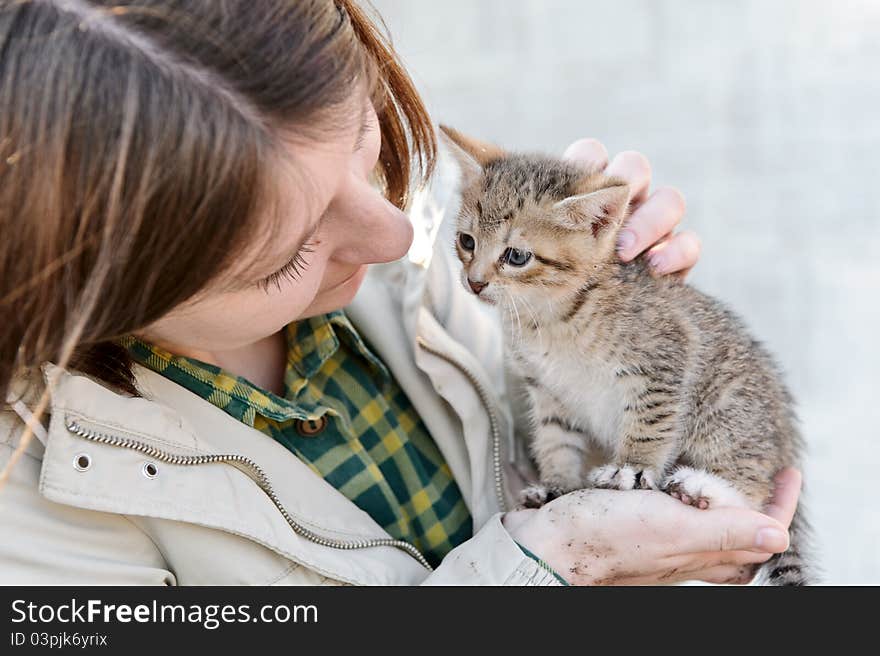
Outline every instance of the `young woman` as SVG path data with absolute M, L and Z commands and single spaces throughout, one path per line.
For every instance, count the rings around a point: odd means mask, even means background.
M 181 0 L 34 0 L 0 7 L 0 309 L 0 385 L 8 399 L 0 416 L 0 523 L 0 581 L 7 583 L 232 584 L 348 583 L 367 584 L 578 584 L 748 580 L 751 566 L 787 548 L 787 527 L 797 501 L 799 473 L 782 472 L 776 500 L 766 515 L 740 510 L 694 510 L 658 492 L 587 491 L 564 496 L 539 510 L 510 510 L 527 462 L 513 446 L 514 422 L 497 325 L 458 285 L 445 233 L 451 199 L 442 158 L 431 194 L 410 197 L 411 177 L 426 179 L 435 168 L 435 139 L 426 112 L 402 67 L 359 7 L 350 0 L 192 2 Z M 650 247 L 658 274 L 687 271 L 699 251 L 693 234 L 670 235 L 684 211 L 680 193 L 667 188 L 649 195 L 650 167 L 641 155 L 625 152 L 609 163 L 600 143 L 583 139 L 567 154 L 628 179 L 639 205 L 621 242 L 621 258 L 630 259 Z

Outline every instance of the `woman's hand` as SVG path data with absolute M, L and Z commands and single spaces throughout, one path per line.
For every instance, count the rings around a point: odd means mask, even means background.
M 764 514 L 739 508 L 697 509 L 660 492 L 635 490 L 631 491 L 585 490 L 569 493 L 536 510 L 513 511 L 504 515 L 504 525 L 515 540 L 539 556 L 570 583 L 577 585 L 650 585 L 700 579 L 712 583 L 747 583 L 753 578 L 755 565 L 788 548 L 788 528 L 797 505 L 802 477 L 797 470 L 786 468 L 777 475 L 774 497 Z
M 570 145 L 563 156 L 592 168 L 603 169 L 606 174 L 621 178 L 627 182 L 632 190 L 632 205 L 633 213 L 619 235 L 618 251 L 622 261 L 630 261 L 646 250 L 653 270 L 659 275 L 675 273 L 683 278 L 696 263 L 700 252 L 700 239 L 691 231 L 683 231 L 673 235 L 673 231 L 683 218 L 685 211 L 685 200 L 680 191 L 671 187 L 661 187 L 649 195 L 651 176 L 650 164 L 645 156 L 635 151 L 626 151 L 618 154 L 609 165 L 608 152 L 600 142 L 594 139 L 581 139 Z

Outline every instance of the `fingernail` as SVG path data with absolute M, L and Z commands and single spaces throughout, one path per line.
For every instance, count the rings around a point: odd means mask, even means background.
M 631 249 L 635 246 L 636 240 L 636 234 L 631 230 L 626 229 L 619 232 L 617 249 L 620 256 L 626 257 Z
M 668 265 L 667 259 L 663 255 L 659 253 L 653 253 L 648 257 L 651 267 L 658 273 L 665 273 Z
M 771 553 L 780 553 L 786 549 L 788 542 L 787 535 L 783 532 L 774 528 L 766 527 L 758 530 L 755 541 L 756 547 L 764 551 Z

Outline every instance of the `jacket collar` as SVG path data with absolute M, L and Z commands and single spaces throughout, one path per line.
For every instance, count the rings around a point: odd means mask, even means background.
M 52 501 L 100 511 L 152 517 L 192 523 L 244 536 L 324 575 L 356 584 L 415 584 L 428 573 L 413 557 L 394 547 L 372 547 L 347 551 L 321 546 L 299 535 L 290 527 L 266 493 L 246 473 L 229 464 L 173 465 L 151 458 L 149 448 L 180 456 L 236 454 L 252 460 L 263 470 L 281 504 L 298 524 L 326 538 L 350 542 L 390 538 L 378 524 L 274 440 L 234 419 L 216 407 L 148 369 L 136 366 L 137 380 L 145 398 L 124 397 L 86 377 L 65 372 L 47 364 L 46 374 L 58 376 L 51 397 L 51 416 L 40 481 L 41 494 Z M 134 449 L 86 440 L 70 430 L 70 421 L 90 431 L 146 445 L 146 455 Z M 152 480 L 142 474 L 145 463 L 152 460 L 160 473 Z M 73 462 L 85 452 L 91 463 L 87 471 L 78 471 Z

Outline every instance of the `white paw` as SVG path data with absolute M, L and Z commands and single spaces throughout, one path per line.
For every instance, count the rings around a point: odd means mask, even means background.
M 658 477 L 652 469 L 638 469 L 628 465 L 619 466 L 615 465 L 604 465 L 593 469 L 588 476 L 589 483 L 594 487 L 607 489 L 630 490 L 635 488 L 646 489 L 657 489 L 657 483 Z
M 519 501 L 521 505 L 527 508 L 538 508 L 547 503 L 550 492 L 546 486 L 539 484 L 533 484 L 522 490 L 519 495 Z
M 521 505 L 530 508 L 538 508 L 549 502 L 574 490 L 581 489 L 581 485 L 564 484 L 556 481 L 532 484 L 521 491 L 519 497 Z
M 703 509 L 721 507 L 734 507 L 751 508 L 745 496 L 724 479 L 703 470 L 699 470 L 689 467 L 679 467 L 663 481 L 662 489 L 684 503 Z

